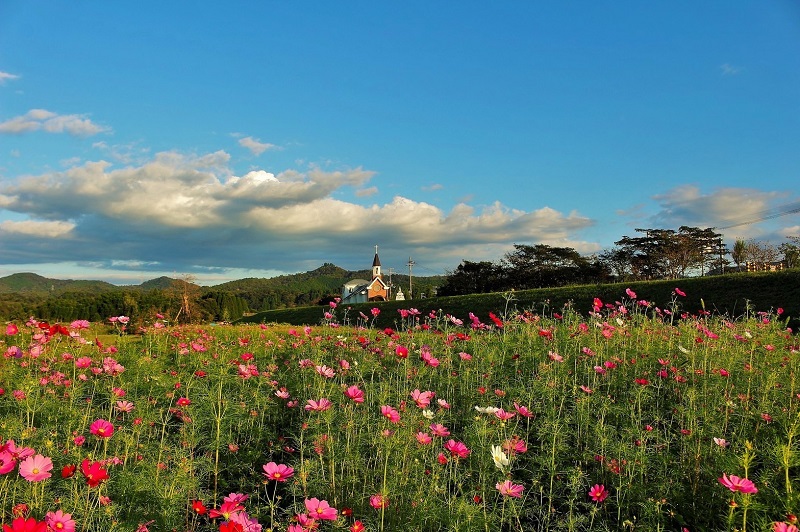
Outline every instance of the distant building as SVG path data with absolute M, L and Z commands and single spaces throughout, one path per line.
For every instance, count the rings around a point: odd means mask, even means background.
M 405 299 L 405 298 L 402 288 L 398 287 L 397 294 L 396 292 L 395 300 L 400 301 L 406 300 Z
M 354 279 L 347 282 L 342 289 L 342 298 L 341 303 L 363 303 L 373 301 L 388 301 L 390 293 L 389 286 L 382 280 L 381 265 L 378 253 L 378 246 L 375 246 L 376 250 L 372 266 L 372 280 L 368 281 L 363 279 Z

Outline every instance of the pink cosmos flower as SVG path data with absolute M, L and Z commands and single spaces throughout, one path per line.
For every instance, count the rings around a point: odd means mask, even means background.
M 52 460 L 48 457 L 38 454 L 34 456 L 30 456 L 20 463 L 19 468 L 20 475 L 30 482 L 38 482 L 51 477 L 50 471 L 52 470 L 53 466 Z
M 392 423 L 399 423 L 400 419 L 400 415 L 398 411 L 392 407 L 388 405 L 382 405 L 381 408 L 381 415 L 388 419 Z
M 358 403 L 363 403 L 365 399 L 364 398 L 364 392 L 356 385 L 352 385 L 344 391 L 345 396 L 352 400 L 353 402 Z
M 114 432 L 114 428 L 113 424 L 106 420 L 102 419 L 96 419 L 90 427 L 90 433 L 98 437 L 103 438 L 110 438 Z
M 293 468 L 284 464 L 276 464 L 275 462 L 271 462 L 263 466 L 264 474 L 268 479 L 280 482 L 284 482 L 288 479 L 293 476 L 294 472 Z
M 18 334 L 19 330 L 17 326 L 12 323 L 7 325 L 6 330 L 6 335 L 12 336 Z
M 449 436 L 450 434 L 449 430 L 445 426 L 438 423 L 434 423 L 436 424 L 431 424 L 429 428 L 434 436 L 443 437 Z
M 589 490 L 588 494 L 594 502 L 600 503 L 604 501 L 608 497 L 609 493 L 605 486 L 601 484 L 596 484 Z
M 329 505 L 329 503 L 325 500 L 320 500 L 316 498 L 312 498 L 304 501 L 306 507 L 309 515 L 315 519 L 322 520 L 329 520 L 333 521 L 337 519 L 337 510 Z
M 432 442 L 432 438 L 429 434 L 422 432 L 417 432 L 415 436 L 416 440 L 422 445 L 426 445 L 431 443 Z
M 55 512 L 48 512 L 45 517 L 45 523 L 47 524 L 48 530 L 58 532 L 74 532 L 76 523 L 71 517 L 71 514 L 65 513 L 60 509 Z
M 520 484 L 513 484 L 510 480 L 506 480 L 501 483 L 500 482 L 496 484 L 496 489 L 504 496 L 517 498 L 521 498 L 524 490 L 524 486 Z
M 315 365 L 315 371 L 320 375 L 327 378 L 331 378 L 335 376 L 335 372 L 334 369 L 329 367 L 325 365 Z
M 458 442 L 450 438 L 445 444 L 444 448 L 452 454 L 450 455 L 460 458 L 466 458 L 470 453 L 470 451 L 463 442 Z
M 496 411 L 495 411 L 494 415 L 499 419 L 503 421 L 505 421 L 513 418 L 516 414 L 512 412 L 508 412 L 501 408 Z
M 511 438 L 504 441 L 502 445 L 503 449 L 511 454 L 520 454 L 525 453 L 528 449 L 525 441 L 516 435 Z
M 307 404 L 304 408 L 308 411 L 313 411 L 320 412 L 328 410 L 332 407 L 332 402 L 326 398 L 322 398 L 318 401 L 312 400 L 311 399 L 307 400 Z
M 519 403 L 514 402 L 513 405 L 517 413 L 524 417 L 528 418 L 532 418 L 534 415 L 527 407 L 517 404 Z
M 773 532 L 798 532 L 798 528 L 794 525 L 783 522 L 773 522 Z
M 131 401 L 124 400 L 120 400 L 122 401 L 117 401 L 115 405 L 116 409 L 122 412 L 129 413 L 133 411 L 135 407 Z
M 733 492 L 740 492 L 746 494 L 754 494 L 758 492 L 758 490 L 752 481 L 746 478 L 741 478 L 735 475 L 728 476 L 723 473 L 723 477 L 719 478 L 718 481 Z
M 29 447 L 18 447 L 14 440 L 8 440 L 5 445 L 5 450 L 10 453 L 12 457 L 16 460 L 22 460 L 35 454 L 34 449 Z
M 626 290 L 625 291 L 627 296 L 632 299 L 636 299 L 637 297 L 636 293 L 632 290 L 630 288 L 626 288 Z
M 675 293 L 679 296 L 684 297 L 686 296 L 685 292 L 676 287 L 674 290 Z
M 426 391 L 422 392 L 418 389 L 416 389 L 411 392 L 411 397 L 412 399 L 418 407 L 423 409 L 428 407 L 435 394 L 434 392 L 430 391 Z

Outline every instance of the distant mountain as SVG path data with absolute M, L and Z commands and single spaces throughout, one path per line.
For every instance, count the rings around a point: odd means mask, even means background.
M 139 285 L 134 285 L 129 287 L 144 291 L 155 290 L 165 290 L 173 288 L 177 286 L 181 286 L 187 282 L 181 279 L 176 279 L 164 276 L 144 282 Z M 199 285 L 192 283 L 187 284 L 200 289 Z
M 0 293 L 23 293 L 44 295 L 49 294 L 58 294 L 70 291 L 75 291 L 99 293 L 117 290 L 119 287 L 103 281 L 89 280 L 67 280 L 47 278 L 33 273 L 16 273 L 0 279 Z

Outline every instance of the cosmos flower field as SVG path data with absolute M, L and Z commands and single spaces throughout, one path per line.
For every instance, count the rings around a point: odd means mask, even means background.
M 270 325 L 171 326 L 156 314 L 144 330 L 123 332 L 128 318 L 117 316 L 104 323 L 7 323 L 0 337 L 0 516 L 5 531 L 307 531 L 690 530 L 797 530 L 800 420 L 800 340 L 789 328 L 779 304 L 734 318 L 683 307 L 680 288 L 670 301 L 654 302 L 627 289 L 616 301 L 594 301 L 594 311 L 584 316 L 566 308 L 544 315 L 524 311 L 502 315 L 452 317 L 444 310 L 424 316 L 410 307 L 398 313 L 394 328 L 381 329 L 370 326 L 379 306 L 356 327 L 338 325 L 336 304 L 321 312 L 320 323 L 305 327 Z

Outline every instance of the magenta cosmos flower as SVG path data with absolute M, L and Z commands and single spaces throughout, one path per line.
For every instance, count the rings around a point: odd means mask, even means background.
M 90 427 L 90 433 L 101 438 L 110 438 L 114 432 L 114 428 L 113 424 L 106 420 L 102 419 L 98 419 L 94 421 Z
M 496 483 L 496 489 L 504 496 L 519 498 L 521 497 L 524 490 L 524 486 L 519 484 L 513 484 L 510 480 L 506 480 L 501 483 Z
M 754 494 L 758 492 L 758 490 L 752 481 L 746 478 L 741 478 L 735 475 L 728 476 L 723 473 L 723 477 L 719 478 L 718 481 L 733 492 L 739 492 L 747 494 Z
M 595 484 L 588 492 L 589 497 L 595 502 L 600 503 L 604 501 L 608 497 L 609 493 L 605 486 L 600 484 Z
M 320 500 L 316 498 L 306 499 L 304 502 L 310 517 L 320 520 L 337 520 L 337 510 L 329 505 L 329 503 L 325 500 Z
M 388 507 L 389 503 L 388 498 L 381 494 L 376 494 L 371 496 L 369 500 L 371 506 L 376 509 L 382 509 Z
M 19 468 L 20 475 L 30 482 L 38 482 L 51 477 L 50 471 L 52 470 L 53 466 L 52 460 L 48 457 L 38 454 L 34 456 L 30 456 L 20 463 Z
M 463 442 L 458 442 L 450 438 L 444 445 L 445 449 L 451 453 L 451 455 L 460 458 L 466 458 L 470 453 L 470 451 Z
M 365 399 L 364 398 L 364 392 L 356 385 L 352 385 L 344 391 L 345 396 L 352 400 L 353 402 L 358 403 L 363 403 Z
M 284 482 L 288 479 L 293 476 L 294 472 L 293 468 L 284 464 L 276 464 L 275 462 L 271 462 L 263 466 L 264 474 L 268 479 L 280 482 Z

